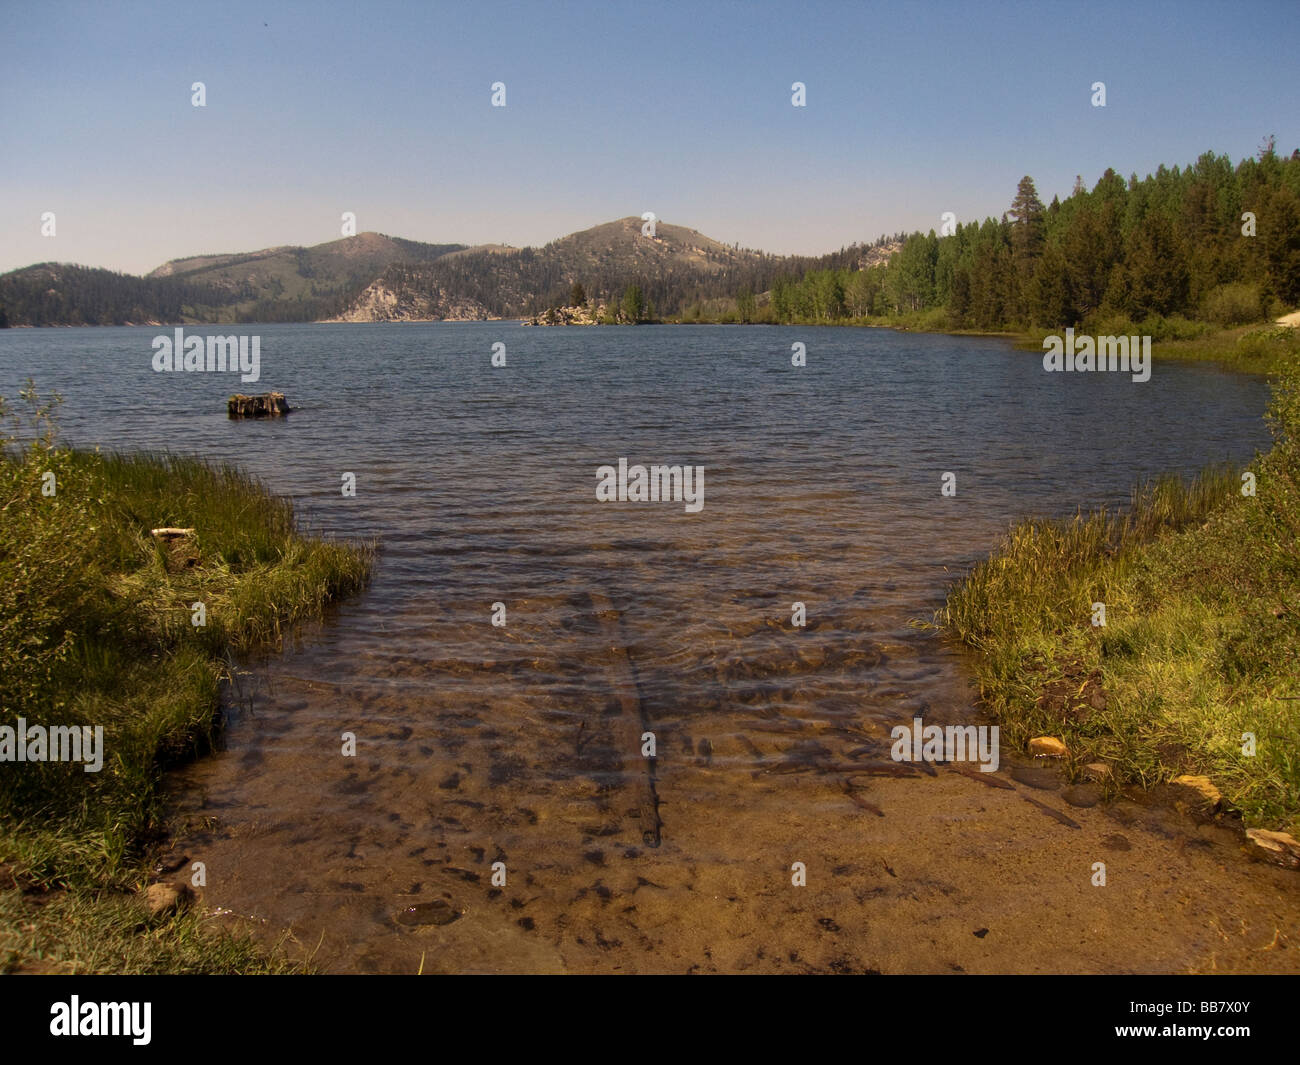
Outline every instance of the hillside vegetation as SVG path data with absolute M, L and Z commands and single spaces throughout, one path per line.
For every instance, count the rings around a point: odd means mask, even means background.
M 1074 327 L 1104 335 L 1139 333 L 1162 339 L 1192 339 L 1211 327 L 1226 328 L 1261 322 L 1300 305 L 1300 150 L 1280 158 L 1269 141 L 1257 156 L 1233 166 L 1228 157 L 1205 153 L 1190 167 L 1159 170 L 1141 180 L 1107 171 L 1089 192 L 1080 178 L 1069 198 L 1042 205 L 1031 177 L 1023 177 L 1003 218 L 956 224 L 951 235 L 912 233 L 887 264 L 865 270 L 813 270 L 794 282 L 776 284 L 756 320 L 780 322 L 876 321 L 934 329 L 1012 331 Z

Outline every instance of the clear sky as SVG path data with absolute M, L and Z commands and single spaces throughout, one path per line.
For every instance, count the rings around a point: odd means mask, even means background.
M 964 221 L 1004 212 L 1022 175 L 1032 174 L 1044 201 L 1068 194 L 1077 173 L 1091 186 L 1109 165 L 1125 176 L 1190 161 L 1209 148 L 1239 161 L 1274 132 L 1280 152 L 1300 146 L 1300 2 L 874 3 L 850 2 L 464 3 L 66 3 L 59 0 L 0 0 L 0 271 L 51 259 L 142 273 L 172 257 L 336 240 L 342 211 L 356 212 L 358 228 L 434 242 L 537 244 L 604 221 L 647 211 L 725 242 L 781 253 L 820 253 L 898 230 L 938 228 L 944 210 Z M 491 107 L 491 84 L 505 82 L 506 107 Z M 56 213 L 56 236 L 41 237 L 41 214 Z M 207 107 L 190 105 L 194 81 L 206 84 Z M 790 104 L 794 81 L 806 83 L 806 108 Z M 1106 108 L 1090 104 L 1095 80 L 1106 83 Z

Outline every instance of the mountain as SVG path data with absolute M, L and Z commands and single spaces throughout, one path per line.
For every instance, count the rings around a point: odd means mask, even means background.
M 367 232 L 310 247 L 281 246 L 244 254 L 203 256 L 170 261 L 151 272 L 147 278 L 170 278 L 211 288 L 225 295 L 223 303 L 235 320 L 308 320 L 325 315 L 355 299 L 359 291 L 391 265 L 425 263 L 467 247 L 461 244 L 429 244 Z
M 628 217 L 565 236 L 539 249 L 490 246 L 465 249 L 426 263 L 393 262 L 337 320 L 355 321 L 408 320 L 435 317 L 521 317 L 544 307 L 567 303 L 572 283 L 581 282 L 592 299 L 618 296 L 628 284 L 638 283 L 655 305 L 665 310 L 701 286 L 748 271 L 753 272 L 774 258 L 755 251 L 732 248 L 689 228 L 657 222 L 653 236 L 645 235 L 641 218 Z
M 311 247 L 279 246 L 246 253 L 202 255 L 169 261 L 142 278 L 88 267 L 46 263 L 0 275 L 0 321 L 13 325 L 222 323 L 280 321 L 398 321 L 524 317 L 568 302 L 572 285 L 579 281 L 593 301 L 616 301 L 630 284 L 640 287 L 653 313 L 667 316 L 742 292 L 763 293 L 780 278 L 798 278 L 811 269 L 857 269 L 885 253 L 885 239 L 868 247 L 856 245 L 822 257 L 780 257 L 719 242 L 689 228 L 657 221 L 653 235 L 644 232 L 641 218 L 627 217 L 562 237 L 538 249 L 504 245 L 428 244 L 369 232 Z
M 869 246 L 855 245 L 822 257 L 778 256 L 722 243 L 686 227 L 656 221 L 653 237 L 644 232 L 641 218 L 627 217 L 566 236 L 539 248 L 514 248 L 497 245 L 467 248 L 421 264 L 393 263 L 366 288 L 354 303 L 332 320 L 353 321 L 419 320 L 430 318 L 502 318 L 534 316 L 547 308 L 568 305 L 573 284 L 579 282 L 592 302 L 616 302 L 631 284 L 640 288 L 654 316 L 675 316 L 746 291 L 756 294 L 768 291 L 778 279 L 801 278 L 809 269 L 858 269 L 884 261 L 900 241 L 882 239 Z

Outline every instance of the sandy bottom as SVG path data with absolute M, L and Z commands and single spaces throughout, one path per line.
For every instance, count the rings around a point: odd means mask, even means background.
M 845 759 L 888 757 L 888 727 L 875 721 L 841 725 L 834 717 L 771 723 L 769 731 L 715 709 L 706 728 L 676 725 L 662 732 L 655 776 L 663 831 L 660 847 L 645 847 L 632 791 L 600 746 L 616 710 L 592 711 L 592 725 L 563 753 L 529 739 L 526 728 L 505 738 L 511 751 L 530 753 L 507 762 L 484 737 L 497 734 L 472 714 L 459 725 L 479 742 L 451 740 L 444 723 L 424 738 L 401 725 L 390 733 L 395 750 L 425 752 L 406 762 L 387 751 L 347 760 L 310 753 L 335 742 L 336 716 L 314 712 L 328 692 L 304 704 L 284 679 L 276 698 L 296 711 L 259 714 L 232 732 L 230 749 L 175 778 L 179 831 L 172 855 L 205 862 L 208 882 L 199 903 L 209 912 L 331 972 L 628 972 L 1141 973 L 1300 972 L 1300 875 L 1250 858 L 1239 830 L 1150 800 L 1090 805 L 1096 795 L 1066 787 L 1056 769 L 1003 760 L 1000 790 L 942 765 L 931 775 L 901 778 L 848 773 Z M 402 924 L 401 914 L 415 904 L 451 923 Z M 506 886 L 492 886 L 492 863 L 505 863 Z M 796 861 L 806 868 L 806 887 L 791 883 Z M 1093 886 L 1098 862 L 1105 864 L 1105 886 Z

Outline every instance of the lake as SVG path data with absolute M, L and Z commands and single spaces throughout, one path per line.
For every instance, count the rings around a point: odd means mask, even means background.
M 247 663 L 230 701 L 225 749 L 175 778 L 181 847 L 209 869 L 205 903 L 270 930 L 289 927 L 326 968 L 375 971 L 461 970 L 604 971 L 762 970 L 799 951 L 824 970 L 841 955 L 798 944 L 813 910 L 785 903 L 792 852 L 818 852 L 827 869 L 850 869 L 863 813 L 812 767 L 885 742 L 893 723 L 978 720 L 962 652 L 913 624 L 941 606 L 946 589 L 1018 519 L 1125 501 L 1138 479 L 1224 460 L 1245 462 L 1267 445 L 1265 382 L 1207 366 L 1158 363 L 1144 384 L 1118 373 L 1045 374 L 1039 357 L 1000 340 L 843 328 L 667 326 L 549 329 L 487 323 L 187 327 L 187 333 L 260 335 L 261 380 L 245 385 L 235 373 L 154 373 L 151 340 L 170 328 L 0 330 L 0 392 L 13 398 L 25 376 L 65 395 L 61 435 L 74 445 L 189 452 L 240 465 L 295 501 L 302 525 L 320 534 L 380 541 L 372 585 L 307 629 L 284 655 Z M 703 467 L 704 506 L 693 514 L 680 502 L 597 502 L 597 469 L 620 462 Z M 227 394 L 282 390 L 296 411 L 282 420 L 228 421 Z M 393 915 L 440 899 L 456 921 L 408 927 Z M 639 800 L 648 785 L 657 799 L 661 837 L 649 840 Z M 654 732 L 653 776 L 631 743 Z M 869 818 L 875 831 L 906 831 L 893 813 Z M 806 344 L 807 366 L 791 366 L 793 343 Z M 343 733 L 356 736 L 356 756 L 342 756 Z M 493 344 L 505 344 L 506 366 L 492 366 Z

